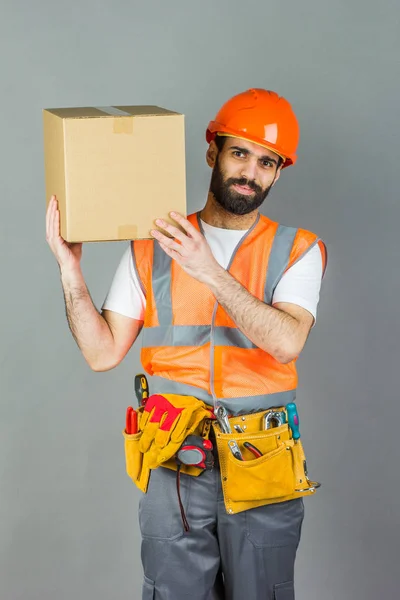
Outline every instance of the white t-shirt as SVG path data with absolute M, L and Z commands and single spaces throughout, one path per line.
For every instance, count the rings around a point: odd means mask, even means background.
M 276 287 L 271 304 L 282 302 L 295 304 L 302 307 L 308 311 L 316 318 L 322 277 L 322 258 L 318 243 L 285 273 Z M 138 281 L 133 263 L 130 243 L 122 257 L 105 300 L 102 308 L 138 320 L 144 320 L 146 300 Z M 205 237 L 216 260 L 226 270 L 236 246 L 242 237 L 249 230 L 233 230 L 218 228 L 201 221 Z

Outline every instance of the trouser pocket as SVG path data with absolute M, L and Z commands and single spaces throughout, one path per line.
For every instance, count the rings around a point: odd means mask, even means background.
M 142 600 L 154 600 L 155 590 L 155 582 L 144 576 L 143 584 L 142 589 Z
M 293 580 L 289 582 L 282 583 L 274 585 L 274 600 L 294 600 L 295 598 L 294 591 L 294 587 Z

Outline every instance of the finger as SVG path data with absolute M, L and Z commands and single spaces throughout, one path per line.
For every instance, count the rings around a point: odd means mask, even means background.
M 49 239 L 52 240 L 54 236 L 54 221 L 55 211 L 55 207 L 54 203 L 52 203 L 51 210 L 49 216 Z
M 158 219 L 154 222 L 166 231 L 172 235 L 174 237 L 179 240 L 183 243 L 188 240 L 188 236 L 176 227 L 168 223 L 162 219 Z
M 52 239 L 53 233 L 53 229 L 54 209 L 54 203 L 53 201 L 49 209 L 48 222 L 48 236 L 50 242 Z
M 58 203 L 55 198 L 52 204 L 51 218 L 50 221 L 50 233 L 52 238 L 56 237 L 56 233 L 54 225 L 55 225 L 55 221 L 58 210 Z
M 51 196 L 47 209 L 46 214 L 46 236 L 47 240 L 49 236 L 50 222 L 51 214 L 53 207 L 54 200 L 53 202 L 53 200 L 54 196 Z
M 151 229 L 150 234 L 160 242 L 161 242 L 165 244 L 172 238 L 166 237 L 164 234 L 157 230 L 152 230 Z
M 60 212 L 57 207 L 57 209 L 55 211 L 55 220 L 54 225 L 55 223 L 54 234 L 57 239 L 58 238 L 60 237 Z
M 157 240 L 160 244 L 162 243 L 164 247 L 166 247 L 171 250 L 174 250 L 182 256 L 188 256 L 188 252 L 186 248 L 181 244 L 173 239 L 167 237 L 156 230 L 151 231 L 151 233 Z
M 180 254 L 176 251 L 166 246 L 166 245 L 161 242 L 159 242 L 159 244 L 163 251 L 169 256 L 180 264 L 181 264 L 182 255 Z
M 61 218 L 59 209 L 56 210 L 55 227 L 55 236 L 58 242 L 60 243 L 64 243 L 64 239 L 61 237 L 60 222 Z
M 177 222 L 186 230 L 189 235 L 195 239 L 199 239 L 200 236 L 201 238 L 201 233 L 184 217 L 178 213 L 172 211 L 172 212 L 169 213 L 172 218 Z
M 52 238 L 53 242 L 54 242 L 58 241 L 59 233 L 59 211 L 57 206 L 54 206 L 52 222 Z

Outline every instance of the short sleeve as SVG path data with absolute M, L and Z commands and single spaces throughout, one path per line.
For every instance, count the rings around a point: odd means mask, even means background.
M 316 320 L 317 311 L 320 295 L 320 291 L 323 272 L 322 258 L 320 249 L 317 243 L 296 263 L 290 268 L 284 274 L 276 287 L 272 301 L 273 305 L 281 302 L 285 302 L 295 304 L 309 311 Z
M 110 288 L 103 304 L 102 309 L 109 310 L 134 319 L 140 320 L 144 320 L 145 309 L 146 305 L 146 299 L 143 293 L 134 268 L 131 247 L 130 243 L 121 259 L 115 274 Z

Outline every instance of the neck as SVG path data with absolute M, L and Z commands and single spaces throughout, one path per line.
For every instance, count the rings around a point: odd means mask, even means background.
M 200 214 L 201 219 L 208 224 L 212 226 L 224 229 L 239 230 L 245 230 L 250 228 L 254 223 L 258 215 L 258 209 L 246 215 L 236 215 L 227 211 L 216 202 L 213 194 L 209 192 L 206 204 Z

